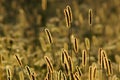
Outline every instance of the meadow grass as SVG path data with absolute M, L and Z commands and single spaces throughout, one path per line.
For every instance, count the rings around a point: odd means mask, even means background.
M 2 26 L 3 32 L 5 36 L 6 37 L 0 37 L 0 80 L 119 80 L 120 78 L 120 55 L 118 54 L 120 51 L 119 47 L 120 45 L 119 40 L 120 42 L 119 33 L 120 35 L 119 28 L 119 23 L 115 22 L 116 21 L 117 21 L 114 14 L 112 15 L 111 19 L 114 19 L 111 21 L 109 21 L 104 14 L 104 12 L 108 6 L 113 6 L 114 5 L 102 4 L 102 8 L 97 9 L 96 14 L 94 6 L 93 9 L 88 7 L 83 10 L 84 14 L 83 13 L 79 11 L 79 6 L 76 1 L 73 1 L 71 5 L 66 4 L 62 8 L 62 12 L 58 9 L 55 11 L 59 13 L 58 15 L 57 13 L 57 19 L 56 17 L 49 20 L 45 27 L 40 27 L 40 31 L 38 30 L 38 26 L 33 28 L 25 27 L 22 26 L 30 24 L 27 24 L 33 22 L 31 21 L 37 17 L 31 17 L 28 23 L 25 18 L 23 18 L 24 22 L 20 23 L 22 21 L 19 21 L 20 25 L 16 25 L 15 27 L 12 25 L 6 28 L 9 25 L 5 25 L 4 29 Z M 42 0 L 41 3 L 41 8 L 43 11 L 43 15 L 45 11 L 47 11 L 49 5 L 46 5 L 50 2 L 46 0 Z M 23 17 L 27 16 L 24 10 L 20 10 L 19 14 L 22 18 Z M 113 20 L 114 22 L 113 24 L 118 24 L 118 27 L 115 27 L 115 29 L 111 28 L 109 24 L 112 22 Z M 44 19 L 43 16 L 39 17 L 36 21 L 39 21 L 36 23 L 40 25 L 39 20 Z M 33 14 L 37 16 L 37 12 L 35 9 L 33 13 Z M 120 3 L 115 2 L 114 3 L 116 7 Z M 82 5 L 80 6 L 83 8 L 86 6 Z M 109 16 L 108 14 L 109 12 L 105 13 Z M 117 39 L 114 40 L 115 36 Z M 25 30 L 25 32 L 22 31 Z M 117 13 L 117 8 L 116 11 Z M 106 21 L 107 23 L 104 22 Z

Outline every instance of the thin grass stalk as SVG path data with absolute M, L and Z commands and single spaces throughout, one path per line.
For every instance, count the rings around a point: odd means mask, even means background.
M 47 50 L 47 47 L 43 38 L 41 37 L 40 38 L 41 49 L 44 54 Z
M 72 32 L 72 28 L 70 27 L 68 31 L 68 52 L 71 57 L 72 57 L 72 45 L 71 38 Z
M 91 50 L 92 44 L 91 46 L 92 40 L 92 25 L 93 21 L 92 20 L 93 18 L 92 9 L 89 9 L 88 16 L 88 21 L 90 29 L 90 44 L 89 57 L 89 67 L 90 65 L 90 56 Z

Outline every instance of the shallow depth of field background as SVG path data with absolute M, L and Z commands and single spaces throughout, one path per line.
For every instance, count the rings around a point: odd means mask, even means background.
M 81 50 L 85 49 L 84 42 L 84 38 L 88 37 L 89 39 L 92 35 L 92 53 L 91 51 L 92 62 L 97 62 L 97 52 L 99 48 L 102 48 L 106 50 L 108 57 L 112 62 L 114 73 L 115 74 L 116 74 L 119 79 L 120 77 L 120 73 L 117 66 L 120 64 L 120 0 L 0 0 L 0 80 L 6 80 L 7 75 L 6 70 L 9 66 L 10 70 L 11 68 L 12 80 L 18 80 L 21 70 L 18 63 L 17 62 L 14 55 L 17 54 L 20 58 L 24 66 L 28 65 L 31 69 L 33 71 L 35 71 L 37 80 L 43 80 L 46 75 L 47 69 L 46 63 L 44 59 L 44 56 L 48 56 L 53 64 L 55 70 L 59 70 L 62 69 L 61 60 L 61 49 L 66 48 L 68 40 L 67 35 L 68 35 L 67 30 L 68 29 L 66 26 L 64 14 L 63 9 L 68 5 L 70 5 L 72 10 L 73 16 L 73 21 L 71 26 L 72 28 L 72 34 L 76 36 L 78 38 L 79 44 L 79 59 L 81 59 Z M 52 36 L 54 44 L 52 51 L 44 30 L 45 28 L 49 29 L 52 35 Z M 88 10 L 91 8 L 93 11 L 93 17 L 92 32 L 90 32 L 90 28 L 88 22 Z M 73 58 L 72 58 L 74 65 L 77 65 L 77 60 Z M 54 57 L 51 55 L 55 54 L 55 56 Z M 24 80 L 28 80 L 26 75 L 26 79 Z M 73 56 L 75 55 L 73 51 Z

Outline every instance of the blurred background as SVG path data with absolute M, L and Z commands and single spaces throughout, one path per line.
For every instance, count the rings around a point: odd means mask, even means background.
M 87 37 L 92 37 L 92 56 L 96 58 L 94 59 L 96 60 L 98 48 L 102 47 L 103 48 L 108 52 L 108 55 L 110 59 L 115 63 L 113 64 L 120 64 L 120 5 L 120 0 L 0 0 L 0 54 L 2 55 L 2 59 L 3 67 L 0 67 L 1 71 L 0 69 L 2 75 L 0 75 L 1 80 L 5 80 L 6 73 L 5 68 L 7 65 L 11 68 L 13 76 L 13 80 L 17 80 L 18 74 L 21 71 L 17 68 L 19 67 L 17 63 L 13 57 L 14 54 L 18 54 L 20 57 L 24 65 L 29 65 L 37 74 L 37 78 L 38 80 L 42 80 L 45 76 L 46 72 L 46 64 L 43 58 L 45 55 L 49 56 L 53 63 L 56 69 L 58 70 L 60 69 L 59 64 L 54 64 L 54 59 L 50 56 L 54 53 L 51 53 L 51 49 L 45 34 L 44 29 L 47 28 L 49 29 L 52 35 L 54 43 L 53 52 L 55 53 L 55 57 L 59 57 L 60 57 L 61 49 L 66 47 L 67 39 L 67 34 L 68 36 L 65 20 L 64 14 L 63 10 L 65 9 L 67 5 L 70 5 L 72 10 L 73 17 L 73 21 L 71 25 L 72 30 L 72 34 L 76 36 L 79 40 L 79 51 L 80 53 L 83 48 L 84 50 L 84 38 Z M 92 30 L 90 33 L 90 28 L 88 22 L 88 12 L 89 8 L 93 10 L 93 17 Z M 58 58 L 58 63 L 60 59 Z

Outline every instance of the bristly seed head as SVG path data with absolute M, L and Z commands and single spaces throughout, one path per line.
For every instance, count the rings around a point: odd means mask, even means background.
M 50 73 L 53 73 L 54 69 L 53 70 L 53 66 L 50 60 L 46 55 L 44 58 L 50 71 Z
M 89 14 L 88 12 L 89 18 L 88 20 L 90 21 L 88 21 L 90 26 L 92 25 L 92 20 L 93 16 L 92 9 L 89 9 Z
M 70 6 L 68 4 L 64 10 L 64 13 L 66 22 L 66 26 L 69 28 L 71 26 L 72 20 L 72 11 Z
M 84 68 L 87 64 L 87 52 L 88 51 L 84 50 L 82 52 L 82 65 Z
M 45 31 L 48 38 L 49 43 L 52 44 L 53 42 L 53 40 L 50 32 L 46 27 Z

